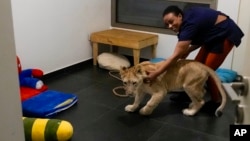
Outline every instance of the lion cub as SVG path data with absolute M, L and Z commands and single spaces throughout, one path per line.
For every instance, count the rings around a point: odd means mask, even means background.
M 125 111 L 130 112 L 134 112 L 138 107 L 140 103 L 146 94 L 150 94 L 151 96 L 150 100 L 147 103 L 139 112 L 143 115 L 150 115 L 167 94 L 169 92 L 178 89 L 182 88 L 187 93 L 191 100 L 191 102 L 188 108 L 183 109 L 183 114 L 188 116 L 192 116 L 196 114 L 201 108 L 205 103 L 203 98 L 205 93 L 205 84 L 209 76 L 213 78 L 220 92 L 222 99 L 221 105 L 217 109 L 215 113 L 216 116 L 222 116 L 222 111 L 225 106 L 226 102 L 226 95 L 222 86 L 220 80 L 214 71 L 210 68 L 199 62 L 191 60 L 180 60 L 175 64 L 174 64 L 167 69 L 167 71 L 162 74 L 154 81 L 149 84 L 144 82 L 144 81 L 147 76 L 147 71 L 151 71 L 157 69 L 157 68 L 161 62 L 154 64 L 147 61 L 139 64 L 130 68 L 121 67 L 120 71 L 120 75 L 124 85 L 127 94 L 134 96 L 134 104 L 125 106 Z

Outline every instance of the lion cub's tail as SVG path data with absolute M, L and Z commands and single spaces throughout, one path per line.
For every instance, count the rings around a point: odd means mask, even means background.
M 212 78 L 215 82 L 217 86 L 217 88 L 218 88 L 221 95 L 222 99 L 221 105 L 216 109 L 215 114 L 218 118 L 219 117 L 223 114 L 222 110 L 223 110 L 226 104 L 226 94 L 222 86 L 221 81 L 217 75 L 214 70 L 209 67 L 202 64 L 206 69 Z

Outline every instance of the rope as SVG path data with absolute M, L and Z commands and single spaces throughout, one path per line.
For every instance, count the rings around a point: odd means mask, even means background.
M 119 77 L 112 73 L 119 73 L 119 71 L 109 71 L 109 75 L 117 79 L 122 81 L 120 77 Z
M 117 93 L 116 91 L 119 89 L 123 89 L 125 92 L 125 87 L 123 86 L 118 86 L 116 87 L 112 90 L 114 94 L 115 95 L 121 97 L 128 97 L 128 95 L 126 93 L 122 94 Z M 121 78 L 113 74 L 113 73 L 117 73 L 120 71 L 109 71 L 109 75 L 117 79 L 122 81 Z

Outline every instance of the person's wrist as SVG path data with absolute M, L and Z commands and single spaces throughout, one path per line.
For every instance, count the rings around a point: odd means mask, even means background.
M 156 79 L 161 73 L 161 70 L 159 68 L 159 71 L 156 71 L 155 76 Z

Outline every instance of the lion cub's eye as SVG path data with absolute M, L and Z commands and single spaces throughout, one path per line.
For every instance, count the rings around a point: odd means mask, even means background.
M 124 85 L 127 85 L 127 82 L 123 82 Z
M 131 83 L 134 85 L 135 85 L 138 83 L 136 82 Z

